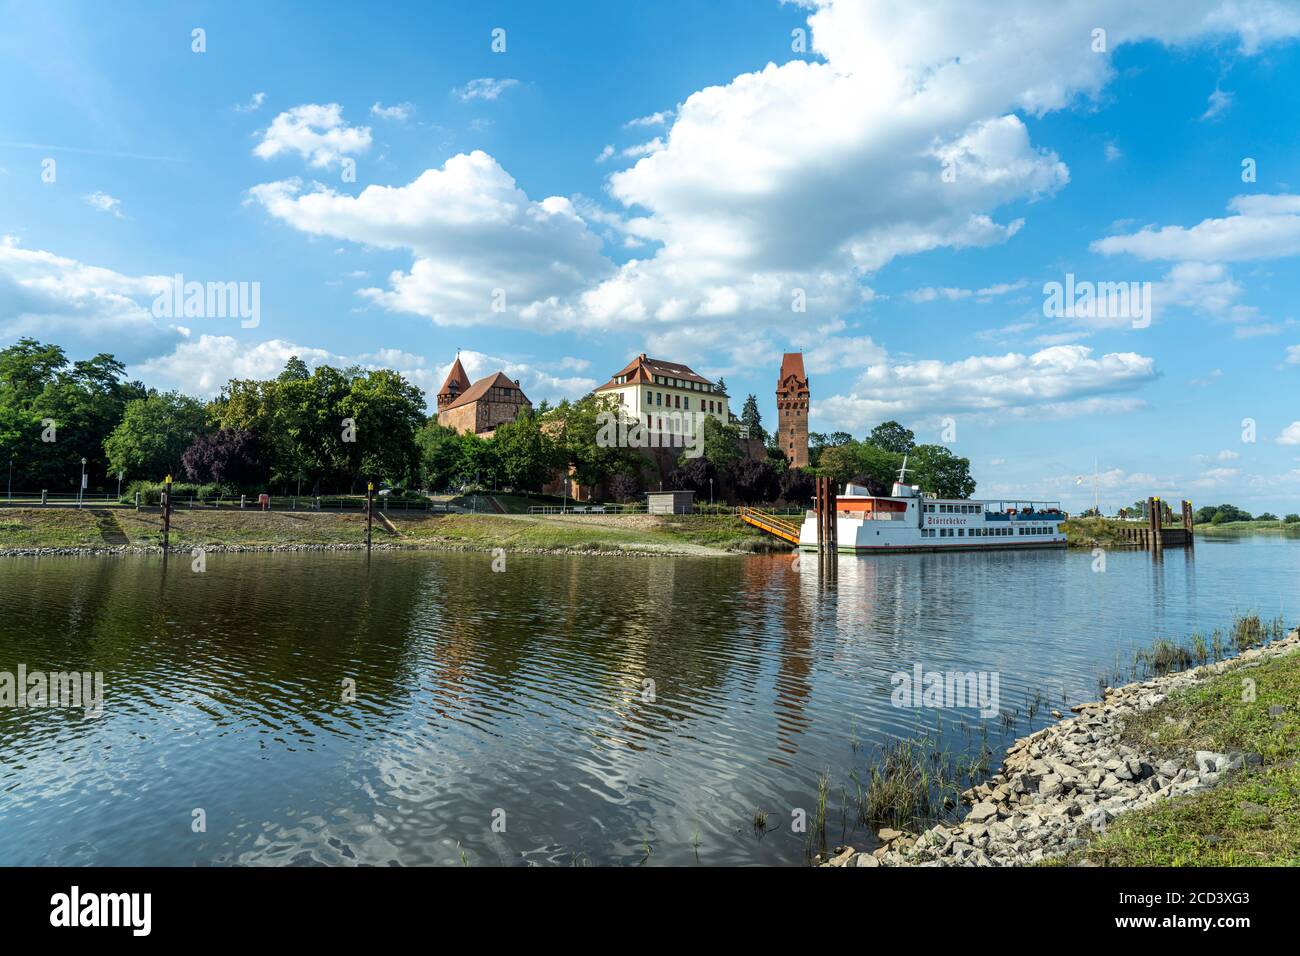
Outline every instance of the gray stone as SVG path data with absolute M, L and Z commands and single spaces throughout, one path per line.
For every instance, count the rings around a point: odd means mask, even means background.
M 993 803 L 983 802 L 975 805 L 971 810 L 966 819 L 971 822 L 979 823 L 996 818 L 998 814 L 997 808 Z

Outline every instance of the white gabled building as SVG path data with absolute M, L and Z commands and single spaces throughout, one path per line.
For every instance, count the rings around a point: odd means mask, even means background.
M 731 419 L 727 396 L 715 384 L 684 365 L 653 359 L 642 353 L 606 383 L 595 390 L 596 395 L 613 397 L 620 405 L 626 417 L 637 419 L 651 429 L 664 429 L 671 420 L 681 421 L 687 412 L 693 417 L 701 413 L 715 416 L 726 425 Z

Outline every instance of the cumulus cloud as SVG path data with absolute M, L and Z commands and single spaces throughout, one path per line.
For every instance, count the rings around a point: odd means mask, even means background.
M 171 280 L 163 276 L 134 276 L 87 264 L 46 251 L 23 248 L 13 236 L 0 236 L 0 339 L 14 339 L 26 336 L 73 345 L 90 353 L 108 350 L 127 360 L 173 345 L 183 333 L 157 321 L 149 311 L 153 299 Z
M 692 94 L 679 106 L 661 148 L 610 178 L 609 193 L 629 209 L 628 231 L 660 247 L 651 258 L 630 261 L 583 302 L 594 318 L 610 323 L 683 321 L 725 316 L 773 325 L 786 321 L 792 289 L 803 289 L 818 306 L 834 313 L 855 306 L 854 284 L 900 255 L 1005 242 L 1018 231 L 1021 221 L 995 219 L 999 206 L 1049 195 L 1068 183 L 1068 169 L 1053 152 L 1033 145 L 1019 113 L 1039 115 L 1099 94 L 1113 74 L 1109 56 L 1096 55 L 1083 40 L 1099 22 L 1107 25 L 1110 48 L 1153 40 L 1175 45 L 1236 35 L 1245 54 L 1300 31 L 1300 17 L 1273 4 L 1194 0 L 1170 10 L 1125 2 L 1043 4 L 1030 0 L 1002 4 L 886 2 L 868 3 L 809 0 L 813 47 L 823 61 L 797 60 L 751 72 Z
M 1279 435 L 1277 439 L 1278 444 L 1289 445 L 1300 445 L 1300 421 L 1296 421 L 1287 426 Z
M 859 430 L 882 420 L 908 415 L 967 412 L 1066 417 L 1082 414 L 1130 411 L 1140 404 L 1136 399 L 1113 396 L 1137 388 L 1157 377 L 1152 358 L 1129 352 L 1093 356 L 1093 350 L 1082 345 L 1060 345 L 1027 354 L 1013 352 L 998 356 L 975 356 L 955 362 L 928 360 L 893 364 L 886 360 L 870 366 L 859 378 L 850 394 L 818 399 L 817 415 L 849 430 Z
M 431 364 L 422 356 L 397 349 L 383 349 L 367 353 L 348 355 L 278 339 L 249 344 L 227 335 L 206 335 L 178 344 L 172 352 L 152 358 L 132 369 L 148 383 L 163 387 L 173 387 L 207 397 L 215 396 L 230 379 L 268 379 L 280 373 L 291 356 L 298 356 L 310 369 L 323 365 L 395 370 L 424 391 L 428 406 L 436 407 L 435 396 L 451 367 L 454 357 L 441 364 Z M 518 381 L 533 402 L 579 397 L 599 384 L 594 379 L 568 374 L 572 367 L 561 362 L 554 366 L 514 361 L 466 349 L 459 356 L 471 380 L 499 371 Z
M 1286 362 L 1289 364 L 1300 365 L 1300 345 L 1294 345 L 1288 347 L 1286 351 Z
M 264 159 L 270 159 L 285 152 L 296 153 L 315 168 L 329 168 L 335 166 L 346 155 L 363 153 L 370 147 L 372 140 L 370 127 L 353 127 L 343 119 L 341 106 L 335 103 L 321 105 L 311 104 L 299 105 L 276 116 L 263 134 L 263 138 L 253 150 L 254 154 Z
M 470 81 L 462 87 L 453 89 L 453 94 L 464 103 L 477 99 L 495 101 L 507 90 L 517 85 L 519 80 L 508 78 L 479 78 Z
M 414 182 L 354 200 L 276 183 L 255 190 L 275 215 L 305 230 L 415 251 L 415 265 L 370 295 L 385 306 L 431 315 L 441 322 L 562 323 L 567 327 L 630 328 L 648 336 L 724 342 L 788 331 L 792 314 L 815 324 L 864 305 L 871 275 L 901 255 L 1002 244 L 1016 235 L 1024 221 L 1001 210 L 1050 196 L 1069 182 L 1069 170 L 1055 153 L 1032 142 L 1022 115 L 1039 116 L 1100 95 L 1114 74 L 1110 56 L 1093 53 L 1086 39 L 1104 22 L 1111 54 L 1120 46 L 1153 41 L 1175 46 L 1234 38 L 1245 56 L 1300 31 L 1300 15 L 1268 0 L 1187 0 L 1173 8 L 1113 0 L 1045 5 L 1036 0 L 997 3 L 804 0 L 817 59 L 772 63 L 692 94 L 675 110 L 632 120 L 633 128 L 664 127 L 662 135 L 627 149 L 645 151 L 632 166 L 609 175 L 606 192 L 624 211 L 601 234 L 643 254 L 614 267 L 587 241 L 592 235 L 566 198 L 530 202 L 492 158 L 455 159 Z M 473 223 L 463 220 L 460 191 L 430 187 L 461 163 L 476 170 L 470 192 L 509 182 L 499 211 L 471 202 Z M 444 241 L 459 231 L 524 243 L 524 266 L 502 262 L 489 243 Z M 366 213 L 382 195 L 418 198 L 415 217 L 400 208 L 388 223 Z M 512 82 L 483 77 L 454 92 L 464 100 L 497 98 Z M 481 309 L 483 291 L 499 285 L 520 305 L 492 314 Z M 544 265 L 532 239 L 556 233 L 556 261 Z
M 556 321 L 575 322 L 574 299 L 595 278 L 612 268 L 600 252 L 601 243 L 565 197 L 550 197 L 534 203 L 489 155 L 479 151 L 452 157 L 439 169 L 428 169 L 405 187 L 368 186 L 356 198 L 319 185 L 308 193 L 297 179 L 254 186 L 249 194 L 273 216 L 302 231 L 387 249 L 408 248 L 415 258 L 410 271 L 390 274 L 387 289 L 367 288 L 361 294 L 388 309 L 424 315 L 443 325 L 478 323 L 550 329 Z

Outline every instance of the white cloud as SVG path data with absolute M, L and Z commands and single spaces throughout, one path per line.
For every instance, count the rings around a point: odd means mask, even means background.
M 460 157 L 410 183 L 355 200 L 277 183 L 253 190 L 275 214 L 303 230 L 416 251 L 414 267 L 370 295 L 388 307 L 420 312 L 444 321 L 630 329 L 657 339 L 723 343 L 787 333 L 794 296 L 806 298 L 805 322 L 820 323 L 867 302 L 869 275 L 896 258 L 932 250 L 990 246 L 1015 237 L 1024 220 L 1000 215 L 1001 208 L 1052 195 L 1069 181 L 1068 169 L 1055 153 L 1033 143 L 1021 114 L 1039 116 L 1100 94 L 1113 76 L 1111 56 L 1094 54 L 1087 41 L 1095 25 L 1106 24 L 1110 51 L 1149 40 L 1177 46 L 1235 37 L 1246 56 L 1274 41 L 1300 34 L 1300 15 L 1265 0 L 1186 0 L 1175 9 L 1115 0 L 1044 5 L 1038 0 L 1008 0 L 1004 3 L 805 0 L 817 59 L 797 59 L 764 67 L 694 93 L 681 104 L 635 164 L 608 177 L 608 194 L 626 210 L 608 229 L 611 242 L 646 243 L 647 254 L 613 267 L 588 240 L 594 236 L 566 198 L 530 202 L 489 156 L 468 164 L 510 184 L 502 207 L 470 202 L 471 221 L 461 220 L 463 195 L 456 189 L 429 189 L 424 178 L 443 179 Z M 484 77 L 455 92 L 463 99 L 498 97 L 508 82 Z M 387 222 L 371 214 L 383 194 L 418 199 L 416 213 L 394 208 Z M 482 311 L 483 291 L 504 287 L 515 304 L 503 314 Z M 504 242 L 499 257 L 489 242 L 447 242 L 462 231 Z M 553 262 L 544 262 L 545 243 L 555 230 L 560 239 Z M 506 260 L 516 243 L 528 250 L 520 267 Z
M 909 291 L 904 294 L 907 299 L 915 303 L 924 303 L 934 301 L 941 298 L 950 301 L 956 301 L 975 296 L 982 302 L 987 302 L 993 299 L 1024 288 L 1028 285 L 1025 279 L 1009 283 L 998 283 L 976 290 L 952 287 L 937 288 L 933 287 L 924 287 Z
M 603 163 L 615 154 L 615 150 L 612 145 L 606 144 L 595 159 L 595 163 Z
M 1202 120 L 1211 120 L 1223 115 L 1231 106 L 1233 99 L 1233 93 L 1223 91 L 1217 87 L 1208 97 L 1207 108 L 1200 118 Z
M 1279 435 L 1277 439 L 1278 444 L 1289 445 L 1300 445 L 1300 421 L 1296 421 L 1287 426 Z
M 98 211 L 111 214 L 118 218 L 123 218 L 120 200 L 102 191 L 97 191 L 83 196 L 85 203 Z
M 322 105 L 310 104 L 299 105 L 276 116 L 264 132 L 262 141 L 254 148 L 254 154 L 264 159 L 270 159 L 284 152 L 295 152 L 315 168 L 329 168 L 337 164 L 344 155 L 363 153 L 370 147 L 372 140 L 370 127 L 352 127 L 342 118 L 342 107 L 336 103 Z
M 1120 148 L 1112 142 L 1106 142 L 1104 149 L 1104 153 L 1105 159 L 1109 162 L 1113 162 L 1122 158 L 1124 154 Z
M 968 289 L 956 288 L 944 288 L 924 287 L 905 293 L 905 297 L 914 303 L 922 303 L 934 301 L 939 298 L 955 301 L 972 296 L 972 291 Z
M 237 112 L 242 113 L 249 113 L 257 111 L 264 103 L 266 96 L 265 92 L 255 92 L 247 103 L 243 104 L 238 104 L 232 108 Z
M 230 336 L 206 335 L 181 343 L 170 353 L 152 358 L 133 368 L 146 382 L 160 387 L 175 388 L 206 397 L 215 396 L 230 379 L 267 379 L 280 374 L 290 357 L 297 356 L 311 369 L 321 365 L 395 370 L 423 390 L 430 410 L 436 409 L 436 394 L 454 362 L 454 356 L 441 365 L 431 365 L 424 357 L 397 349 L 382 349 L 369 353 L 345 355 L 318 348 L 276 339 L 250 344 Z M 572 369 L 560 362 L 558 370 L 548 365 L 514 361 L 466 349 L 459 356 L 471 380 L 499 371 L 518 381 L 532 402 L 580 397 L 598 384 L 594 379 L 563 373 Z
M 490 101 L 495 101 L 508 89 L 517 85 L 519 81 L 515 79 L 478 78 L 468 82 L 465 86 L 453 89 L 453 94 L 463 102 L 479 99 Z
M 392 272 L 387 289 L 369 288 L 360 293 L 390 310 L 417 313 L 445 325 L 480 323 L 550 330 L 556 322 L 574 322 L 574 297 L 613 266 L 600 254 L 601 243 L 565 197 L 552 197 L 533 202 L 489 155 L 478 151 L 451 157 L 441 169 L 429 169 L 405 187 L 368 186 L 355 198 L 320 185 L 306 193 L 297 179 L 254 186 L 249 194 L 271 214 L 301 231 L 389 249 L 407 248 L 415 255 L 410 272 Z
M 24 249 L 13 236 L 0 236 L 0 339 L 15 339 L 26 336 L 73 345 L 87 352 L 110 351 L 127 360 L 171 346 L 181 337 L 178 331 L 155 320 L 149 308 L 155 295 L 171 281 L 167 276 L 132 276 L 90 265 L 46 251 Z
M 375 102 L 370 109 L 371 114 L 380 119 L 404 123 L 413 115 L 414 107 L 410 102 L 404 102 L 386 107 L 381 102 Z
M 620 155 L 624 157 L 631 158 L 646 156 L 660 151 L 665 147 L 661 137 L 656 137 L 649 141 L 632 145 L 621 150 Z
M 817 401 L 816 415 L 852 431 L 891 418 L 929 414 L 1006 412 L 1011 414 L 1058 418 L 1082 414 L 1130 411 L 1142 404 L 1134 399 L 1110 397 L 1113 393 L 1133 390 L 1157 377 L 1153 359 L 1133 353 L 1110 353 L 1094 359 L 1091 349 L 1080 345 L 1053 346 L 1031 354 L 1014 353 L 998 356 L 975 356 L 955 362 L 927 360 L 896 364 L 885 361 L 870 366 L 855 384 L 851 394 L 831 396 Z
M 1247 55 L 1268 42 L 1300 33 L 1300 17 L 1273 4 L 1190 0 L 1174 9 L 1115 0 L 1044 5 L 1036 0 L 1001 3 L 840 2 L 808 0 L 814 51 L 825 59 L 772 64 L 694 93 L 681 104 L 660 149 L 609 179 L 609 193 L 629 209 L 628 231 L 660 246 L 652 257 L 629 262 L 583 301 L 594 320 L 608 324 L 690 322 L 709 317 L 774 328 L 788 321 L 790 292 L 802 287 L 825 315 L 853 307 L 855 284 L 896 257 L 937 249 L 992 245 L 1009 240 L 1022 224 L 993 218 L 1003 204 L 1048 196 L 1068 182 L 1068 169 L 1053 152 L 1034 146 L 1018 112 L 1039 115 L 1100 93 L 1113 74 L 1110 57 L 1092 53 L 1085 39 L 1104 22 L 1111 48 L 1152 40 L 1178 45 L 1236 35 Z M 957 172 L 952 182 L 942 180 L 946 162 Z
M 627 128 L 647 127 L 663 125 L 669 121 L 674 114 L 670 109 L 669 111 L 658 111 L 649 115 L 633 119 L 624 124 Z
M 1286 257 L 1300 253 L 1300 195 L 1282 194 L 1239 195 L 1229 202 L 1229 209 L 1235 214 L 1227 217 L 1206 219 L 1194 226 L 1147 226 L 1135 234 L 1110 236 L 1094 241 L 1090 249 L 1105 255 L 1128 253 L 1145 260 L 1197 261 L 1214 263 Z
M 1286 354 L 1287 355 L 1286 360 L 1288 364 L 1300 365 L 1300 345 L 1288 346 Z

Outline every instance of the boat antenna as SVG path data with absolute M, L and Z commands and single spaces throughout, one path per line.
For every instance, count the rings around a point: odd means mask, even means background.
M 899 484 L 905 484 L 905 475 L 908 470 L 906 467 L 908 455 L 905 453 L 902 465 L 899 470 L 898 481 Z

